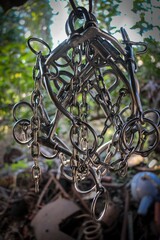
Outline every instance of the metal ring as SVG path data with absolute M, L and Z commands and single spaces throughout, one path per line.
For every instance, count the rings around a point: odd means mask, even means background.
M 33 112 L 33 108 L 30 103 L 26 102 L 27 101 L 24 101 L 20 102 L 14 105 L 13 110 L 13 117 L 16 122 L 20 120 L 20 118 L 19 120 L 16 116 L 16 110 L 17 108 L 23 106 L 24 105 L 28 106 Z
M 146 121 L 152 125 L 155 130 L 153 133 L 156 134 L 156 138 L 154 144 L 147 150 L 138 150 L 134 152 L 137 153 L 145 157 L 146 157 L 158 146 L 160 138 L 160 133 L 158 128 L 151 120 L 147 119 L 145 119 Z
M 42 96 L 40 90 L 35 90 L 32 92 L 31 99 L 32 108 L 36 106 L 37 107 L 39 107 L 42 101 Z
M 154 134 L 155 132 L 157 136 L 153 145 L 154 146 L 151 146 L 148 150 L 142 151 L 144 150 L 137 150 L 138 146 L 139 148 L 140 142 L 140 137 L 139 135 L 139 139 L 135 148 L 134 152 L 140 154 L 144 156 L 148 156 L 149 153 L 155 149 L 159 142 L 160 134 L 158 128 L 151 120 L 147 118 L 143 118 L 143 122 L 145 123 L 145 122 L 150 124 L 154 129 L 154 133 L 152 130 L 151 133 L 152 135 L 152 131 Z M 138 124 L 138 122 L 141 122 L 140 118 L 136 117 L 138 118 L 131 119 L 123 128 L 121 133 L 122 133 L 121 137 L 122 137 L 121 139 L 125 147 L 129 150 L 130 150 L 127 145 L 126 141 L 125 136 L 126 129 L 129 125 L 134 123 L 137 122 L 138 125 L 140 130 L 139 134 L 141 134 L 140 124 Z
M 158 128 L 160 125 L 160 111 L 156 109 L 150 109 L 143 112 L 143 118 L 144 116 L 145 118 L 145 114 L 151 113 L 155 113 L 157 116 L 157 123 L 155 123 Z M 148 120 L 149 118 L 146 117 Z M 150 120 L 152 121 L 151 118 Z
M 140 136 L 141 132 L 140 125 L 136 122 L 141 120 L 139 118 L 135 118 L 133 119 L 132 119 L 125 124 L 122 128 L 121 132 L 120 133 L 120 142 L 119 140 L 120 146 L 123 152 L 127 152 L 125 151 L 128 150 L 130 151 L 134 149 L 134 151 L 139 147 L 140 141 Z M 132 145 L 134 138 L 134 132 L 132 133 L 131 131 L 130 141 L 129 146 L 126 139 L 126 134 L 128 130 L 127 128 L 130 126 L 130 131 L 132 130 L 132 126 L 129 125 L 131 124 L 135 123 L 134 124 L 133 128 L 134 127 L 136 126 L 137 127 L 136 132 L 137 134 L 137 131 L 139 135 L 138 140 L 135 146 Z
M 34 140 L 31 144 L 31 155 L 33 159 L 36 158 L 38 158 L 40 153 L 40 146 L 39 142 L 34 142 Z
M 28 46 L 32 52 L 36 55 L 38 55 L 39 52 L 38 52 L 31 46 L 31 42 L 36 42 L 40 43 L 46 47 L 47 49 L 48 47 L 49 53 L 45 56 L 48 56 L 51 52 L 50 46 L 43 40 L 38 38 L 32 37 L 33 38 L 29 38 L 28 41 Z
M 79 189 L 78 185 L 77 187 L 78 181 L 76 181 L 74 182 L 74 186 L 76 190 L 76 191 L 82 194 L 86 194 L 92 191 L 96 188 L 96 183 L 94 186 L 87 190 L 83 190 L 85 191 Z
M 21 119 L 19 120 L 15 123 L 15 124 L 13 128 L 13 136 L 16 141 L 21 144 L 25 144 L 29 143 L 32 139 L 31 133 L 30 132 L 30 137 L 28 139 L 24 140 L 18 139 L 18 136 L 16 134 L 16 127 L 19 125 L 20 126 L 24 124 L 24 123 L 28 125 L 29 126 L 31 126 L 31 124 L 29 120 L 27 119 Z M 20 133 L 19 135 L 21 135 Z
M 118 173 L 121 177 L 125 177 L 127 173 L 128 166 L 127 157 L 126 159 L 119 163 L 119 169 Z
M 87 26 L 90 22 L 95 25 L 94 18 L 93 14 L 91 14 L 83 7 L 77 7 L 77 9 L 73 1 L 71 0 L 72 1 L 74 5 L 74 9 L 73 10 L 70 14 L 65 26 L 66 34 L 69 35 L 78 34 L 84 31 L 88 26 Z M 77 29 L 75 29 L 75 23 L 78 18 L 80 19 L 84 19 L 85 21 L 85 25 L 80 27 Z
M 108 201 L 109 197 L 107 190 L 103 187 L 102 187 L 97 191 L 96 195 L 93 200 L 91 206 L 91 210 L 92 216 L 95 221 L 101 221 L 104 215 L 106 210 L 107 210 L 108 205 Z M 106 199 L 104 207 L 102 211 L 99 215 L 98 217 L 96 213 L 96 208 L 97 202 L 99 198 L 102 194 L 105 194 L 105 201 Z

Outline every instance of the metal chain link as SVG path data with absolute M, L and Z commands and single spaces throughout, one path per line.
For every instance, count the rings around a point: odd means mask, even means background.
M 33 140 L 30 147 L 31 147 L 31 155 L 34 162 L 34 164 L 32 168 L 32 175 L 35 185 L 35 192 L 39 192 L 39 183 L 41 172 L 41 170 L 39 166 L 39 162 L 38 159 L 40 155 L 40 146 L 38 140 L 40 129 L 40 116 L 39 118 L 38 109 L 40 105 L 41 107 L 42 96 L 40 90 L 40 84 L 39 79 L 35 74 L 35 72 L 38 68 L 37 64 L 36 64 L 33 71 L 33 76 L 35 83 L 35 87 L 32 93 L 31 98 L 31 104 L 33 108 L 33 115 L 31 119 L 31 124 L 32 136 Z M 37 60 L 38 58 L 40 56 L 37 56 Z

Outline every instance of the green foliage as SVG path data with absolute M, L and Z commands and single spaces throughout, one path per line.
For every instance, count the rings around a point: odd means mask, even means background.
M 0 122 L 4 123 L 5 120 L 7 123 L 11 115 L 11 110 L 14 104 L 30 95 L 31 89 L 33 88 L 32 71 L 33 65 L 36 57 L 32 53 L 27 46 L 27 39 L 31 36 L 43 38 L 46 41 L 51 45 L 51 36 L 49 27 L 51 23 L 52 10 L 47 0 L 43 1 L 42 0 L 36 1 L 31 0 L 26 3 L 26 4 L 19 8 L 14 8 L 5 13 L 4 14 L 0 8 L 1 15 L 0 20 L 1 29 L 0 27 L 0 37 L 1 35 L 0 44 L 0 87 L 1 91 L 0 96 Z
M 117 0 L 113 1 L 111 0 L 105 1 L 107 0 L 103 0 L 101 1 L 97 1 L 96 10 L 95 14 L 99 21 L 100 26 L 106 31 L 110 33 L 112 30 L 116 30 L 116 27 L 111 25 L 111 22 L 113 18 L 114 17 L 121 14 L 118 8 L 121 1 L 122 0 Z
M 6 164 L 4 165 L 4 169 L 8 170 L 10 168 L 11 171 L 14 172 L 18 171 L 20 169 L 27 169 L 28 168 L 27 159 L 22 159 L 24 160 L 21 160 L 15 163 L 9 164 L 11 165 Z
M 133 6 L 132 11 L 140 16 L 140 21 L 136 22 L 132 29 L 139 29 L 139 31 L 140 35 L 141 35 L 146 32 L 152 30 L 156 30 L 160 31 L 160 27 L 158 23 L 159 10 L 160 8 L 159 0 L 155 1 L 147 0 L 146 1 L 140 0 L 134 0 L 133 2 Z M 155 18 L 157 18 L 157 21 L 155 21 Z M 149 18 L 149 22 L 148 20 Z

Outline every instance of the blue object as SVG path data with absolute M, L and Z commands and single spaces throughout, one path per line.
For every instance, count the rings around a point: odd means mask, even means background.
M 156 201 L 160 201 L 160 178 L 156 177 L 158 176 L 153 173 L 149 172 L 142 172 L 138 173 L 132 178 L 131 183 L 131 193 L 135 201 L 140 202 L 138 210 L 138 214 L 142 215 L 146 215 L 151 204 Z

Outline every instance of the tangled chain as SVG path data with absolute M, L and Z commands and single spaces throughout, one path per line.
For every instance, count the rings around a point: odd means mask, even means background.
M 47 43 L 40 39 L 31 37 L 28 41 L 29 48 L 37 56 L 36 63 L 33 72 L 33 77 L 35 84 L 35 88 L 32 93 L 31 104 L 24 102 L 17 103 L 12 111 L 16 122 L 13 129 L 13 134 L 16 140 L 22 144 L 29 144 L 31 147 L 31 152 L 34 162 L 33 171 L 33 175 L 36 191 L 38 191 L 38 183 L 40 176 L 40 169 L 38 163 L 38 159 L 39 155 L 52 159 L 56 157 L 60 158 L 60 166 L 61 172 L 67 179 L 72 180 L 77 191 L 81 193 L 88 193 L 94 190 L 96 193 L 91 206 L 93 218 L 98 221 L 101 220 L 107 207 L 108 191 L 101 185 L 101 178 L 106 172 L 113 171 L 117 172 L 121 175 L 125 175 L 127 171 L 127 160 L 133 153 L 147 156 L 155 149 L 159 142 L 160 112 L 157 110 L 151 110 L 143 111 L 139 93 L 139 81 L 135 78 L 136 64 L 133 52 L 133 46 L 140 46 L 144 50 L 138 53 L 143 53 L 146 49 L 146 45 L 142 42 L 137 43 L 130 41 L 125 29 L 121 28 L 124 47 L 112 36 L 98 28 L 96 19 L 91 12 L 82 7 L 77 7 L 76 12 L 72 11 L 66 23 L 66 32 L 69 38 L 63 42 L 55 49 L 51 51 Z M 56 108 L 54 117 L 49 116 L 43 102 L 42 90 L 47 92 L 53 102 L 53 109 Z M 94 116 L 93 101 L 95 106 L 98 110 L 103 109 L 103 128 L 94 126 Z M 57 130 L 62 128 L 61 119 L 67 119 L 69 127 L 67 144 L 65 143 Z M 17 119 L 17 109 L 21 107 L 29 107 L 33 115 L 31 119 Z M 45 56 L 42 51 L 36 51 L 32 45 L 35 42 L 47 48 L 49 53 Z M 47 156 L 40 150 L 40 145 L 46 146 L 52 149 L 55 154 Z M 88 189 L 84 188 L 83 183 L 89 176 L 94 184 Z M 105 199 L 103 212 L 98 213 L 97 201 Z M 83 20 L 84 24 L 77 29 L 75 27 L 77 18 Z M 109 134 L 112 128 L 113 135 Z

